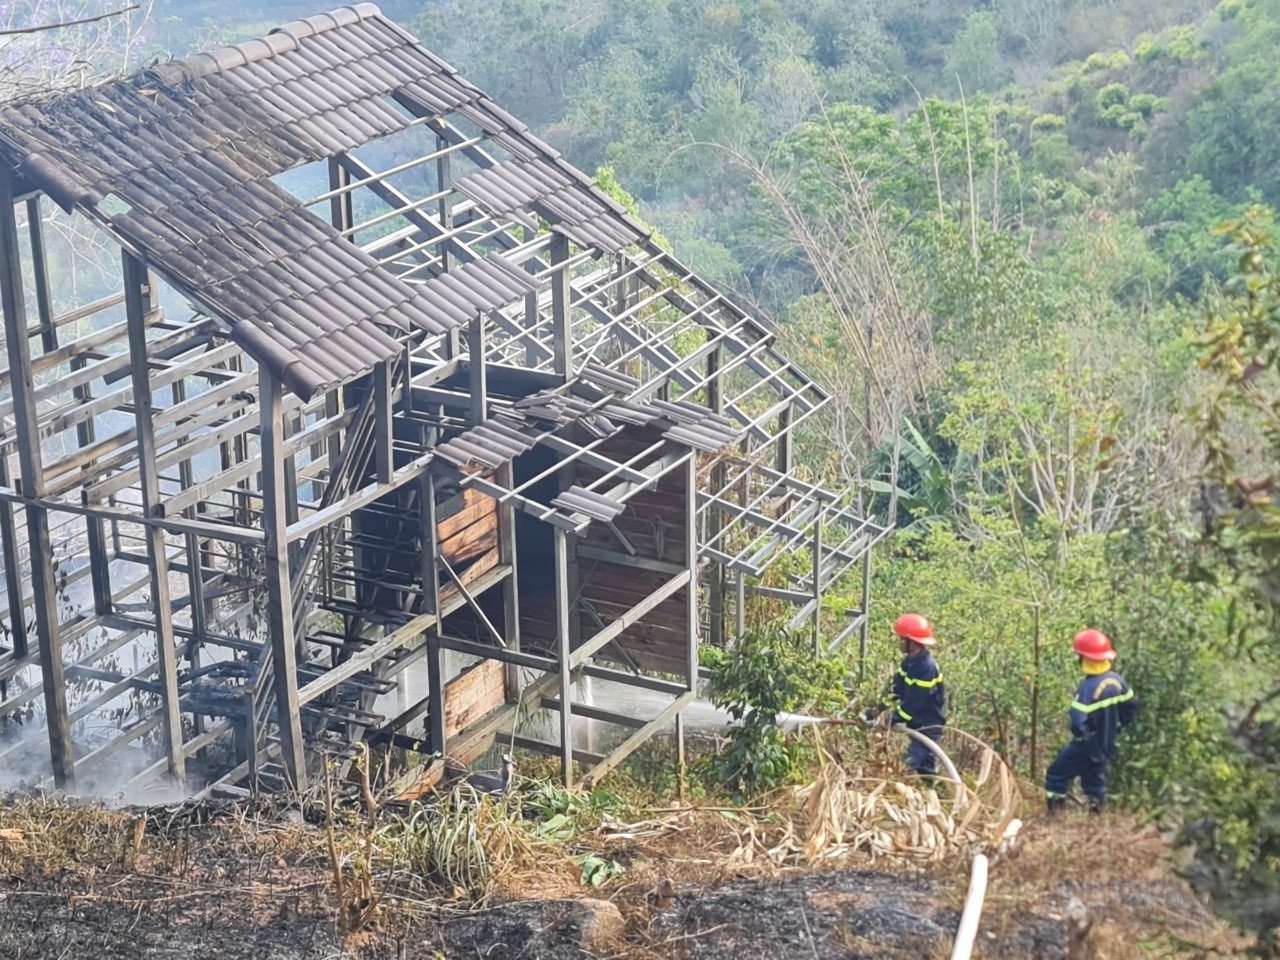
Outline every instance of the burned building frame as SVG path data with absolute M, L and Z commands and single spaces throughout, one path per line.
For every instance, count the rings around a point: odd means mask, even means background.
M 502 737 L 560 757 L 563 779 L 595 782 L 656 731 L 676 723 L 697 689 L 699 638 L 720 644 L 743 630 L 747 597 L 765 596 L 818 641 L 865 634 L 870 549 L 885 530 L 791 471 L 792 435 L 829 397 L 776 349 L 773 331 L 662 250 L 621 205 L 369 3 L 287 24 L 266 37 L 86 89 L 0 108 L 0 290 L 7 364 L 0 374 L 0 514 L 5 602 L 1 714 L 18 716 L 43 698 L 48 738 L 0 738 L 0 766 L 35 752 L 58 788 L 82 787 L 145 740 L 158 749 L 128 773 L 132 785 L 187 778 L 188 766 L 216 745 L 235 744 L 229 760 L 195 787 L 231 791 L 305 783 L 322 755 L 349 759 L 365 740 L 468 761 Z M 54 216 L 74 216 L 110 240 L 118 265 L 114 290 L 95 300 L 63 306 L 45 235 Z M 575 698 L 575 680 L 586 675 L 602 690 L 631 687 L 657 694 L 662 706 L 640 717 Z M 824 613 L 823 597 L 837 579 L 862 574 L 858 609 Z M 602 754 L 573 744 L 575 716 L 619 730 Z M 72 741 L 77 723 L 112 708 L 117 722 L 90 743 Z M 554 718 L 543 738 L 511 733 L 522 709 Z M 130 670 L 119 654 L 143 650 Z

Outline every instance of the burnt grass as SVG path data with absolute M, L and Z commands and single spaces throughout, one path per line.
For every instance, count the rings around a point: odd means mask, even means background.
M 682 876 L 669 900 L 658 900 L 639 882 L 572 894 L 616 900 L 621 935 L 602 944 L 583 934 L 582 913 L 565 899 L 508 900 L 475 910 L 422 897 L 386 897 L 357 932 L 342 917 L 321 827 L 263 809 L 197 807 L 173 813 L 69 810 L 60 806 L 0 807 L 0 827 L 22 830 L 21 840 L 0 838 L 0 958 L 7 960 L 96 960 L 100 958 L 211 960 L 430 960 L 479 957 L 488 960 L 578 960 L 593 957 L 647 958 L 928 958 L 949 956 L 967 880 L 963 864 L 933 874 L 860 868 L 703 882 Z M 1133 944 L 1159 934 L 1168 921 L 1190 938 L 1221 930 L 1179 880 L 1155 863 L 1156 844 L 1129 844 L 1137 861 L 1095 881 L 1065 875 L 1063 865 L 1098 832 L 1096 823 L 1080 825 L 1078 835 L 1045 832 L 1019 860 L 1001 866 L 994 876 L 979 942 L 979 956 L 1052 958 L 1067 957 L 1063 916 L 1069 896 L 1079 895 L 1104 921 L 1095 932 L 1096 945 Z M 1106 949 L 1108 958 L 1153 955 Z M 1110 840 L 1098 852 L 1117 849 Z

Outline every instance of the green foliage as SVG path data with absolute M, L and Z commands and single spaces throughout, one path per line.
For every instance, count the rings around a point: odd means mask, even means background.
M 1035 168 L 1050 178 L 1066 178 L 1076 167 L 1076 152 L 1066 133 L 1058 132 L 1037 139 L 1032 146 L 1032 158 Z
M 944 83 L 958 83 L 966 95 L 995 90 L 1009 82 L 1013 75 L 1000 56 L 998 32 L 993 14 L 983 11 L 968 14 L 963 27 L 946 50 L 944 65 Z
M 652 240 L 660 247 L 669 252 L 672 248 L 669 240 L 653 226 L 645 221 L 638 202 L 619 182 L 614 167 L 602 167 L 597 169 L 593 181 L 595 186 L 622 206 L 628 214 L 643 227 L 650 231 Z
M 1231 580 L 1249 611 L 1241 611 L 1237 636 L 1243 647 L 1255 640 L 1274 646 L 1280 597 L 1280 307 L 1280 276 L 1276 272 L 1276 229 L 1273 210 L 1254 207 L 1243 218 L 1220 228 L 1232 238 L 1232 252 L 1238 256 L 1237 274 L 1228 282 L 1222 297 L 1211 300 L 1201 341 L 1204 351 L 1200 365 L 1210 371 L 1214 381 L 1200 419 L 1200 435 L 1206 454 L 1207 481 L 1216 485 L 1224 502 L 1213 517 L 1213 544 L 1229 564 Z
M 577 856 L 573 860 L 580 866 L 580 882 L 582 886 L 600 887 L 609 879 L 624 875 L 627 869 L 616 860 L 611 859 L 607 860 L 595 854 L 588 853 Z
M 1225 281 L 1234 265 L 1234 257 L 1213 234 L 1214 225 L 1244 213 L 1241 205 L 1230 203 L 1215 192 L 1209 180 L 1199 174 L 1180 181 L 1147 202 L 1143 210 L 1143 221 L 1152 232 L 1154 247 L 1175 272 L 1173 291 L 1188 296 L 1197 296 L 1206 277 L 1218 282 Z
M 1258 769 L 1258 782 L 1253 792 L 1220 792 L 1216 830 L 1198 840 L 1204 860 L 1216 865 L 1227 881 L 1208 890 L 1247 926 L 1262 933 L 1272 950 L 1280 919 L 1280 805 L 1272 788 L 1280 771 L 1280 743 L 1267 710 L 1280 696 L 1278 631 L 1280 599 L 1280 372 L 1280 276 L 1277 272 L 1275 211 L 1257 206 L 1218 230 L 1230 239 L 1238 267 L 1220 295 L 1209 298 L 1200 363 L 1211 380 L 1199 421 L 1199 435 L 1206 458 L 1204 504 L 1207 556 L 1196 572 L 1230 603 L 1225 653 L 1249 662 L 1246 697 L 1253 702 L 1236 726 L 1235 735 L 1249 743 Z
M 1206 44 L 1199 31 L 1195 25 L 1184 24 L 1171 27 L 1167 33 L 1164 45 L 1164 52 L 1167 56 L 1175 61 L 1183 63 L 1190 63 L 1198 60 L 1206 54 Z
M 822 716 L 846 705 L 842 685 L 843 669 L 837 661 L 815 654 L 811 638 L 774 622 L 746 634 L 728 651 L 704 647 L 703 658 L 711 672 L 710 697 L 715 704 L 726 708 L 734 720 L 727 746 L 714 762 L 723 781 L 741 793 L 771 789 L 794 778 L 809 748 L 802 742 L 789 738 L 779 726 L 778 714 L 785 712 L 817 711 Z
M 1280 94 L 1280 76 L 1274 68 L 1275 51 L 1280 43 L 1280 0 L 1258 0 L 1244 9 L 1237 19 L 1237 36 L 1223 51 L 1226 66 L 1187 113 L 1188 148 L 1185 167 L 1189 173 L 1203 175 L 1219 193 L 1232 199 L 1242 196 L 1250 186 L 1258 188 L 1269 203 L 1280 201 L 1280 119 L 1273 108 Z
M 1111 83 L 1101 88 L 1095 96 L 1095 104 L 1100 112 L 1110 107 L 1124 105 L 1130 95 L 1127 86 L 1121 83 Z
M 1151 63 L 1160 57 L 1163 51 L 1162 47 L 1157 37 L 1151 33 L 1144 33 L 1137 38 L 1134 50 L 1134 56 L 1139 63 Z
M 379 838 L 385 845 L 393 847 L 415 873 L 424 880 L 450 890 L 459 889 L 474 893 L 483 892 L 492 878 L 492 862 L 481 834 L 482 826 L 477 817 L 475 807 L 456 794 L 446 805 L 430 807 L 415 803 L 406 819 L 394 821 L 379 830 Z
M 1067 125 L 1067 118 L 1056 114 L 1041 114 L 1032 121 L 1031 128 L 1033 132 L 1044 134 L 1062 131 Z
M 903 422 L 900 436 L 892 443 L 877 450 L 878 458 L 889 458 L 894 452 L 886 447 L 893 446 L 901 460 L 900 468 L 902 472 L 896 485 L 876 479 L 866 481 L 867 489 L 881 497 L 896 501 L 901 512 L 897 520 L 898 527 L 904 529 L 938 520 L 951 514 L 954 501 L 954 482 L 947 466 L 914 424 L 908 419 Z

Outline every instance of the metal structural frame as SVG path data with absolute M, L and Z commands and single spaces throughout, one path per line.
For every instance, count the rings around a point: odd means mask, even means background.
M 54 99 L 0 108 L 0 293 L 7 364 L 0 377 L 0 520 L 7 640 L 0 657 L 0 715 L 20 719 L 42 698 L 47 738 L 0 729 L 0 764 L 29 764 L 63 790 L 118 787 L 123 756 L 131 789 L 166 780 L 222 792 L 305 786 L 321 755 L 350 760 L 364 741 L 468 761 L 502 737 L 559 757 L 564 781 L 596 782 L 697 696 L 699 642 L 726 643 L 746 628 L 748 597 L 784 602 L 817 644 L 865 635 L 871 547 L 886 531 L 790 470 L 792 435 L 829 401 L 820 386 L 776 351 L 774 330 L 664 252 L 625 210 L 520 123 L 367 3 L 284 25 L 268 37 Z M 118 282 L 107 296 L 69 305 L 46 230 L 69 217 L 119 248 Z M 608 709 L 575 695 L 579 678 L 659 693 L 665 705 L 643 717 Z M 574 743 L 575 716 L 622 731 L 603 754 Z M 861 572 L 861 604 L 851 611 L 827 611 L 823 600 L 838 581 Z M 514 735 L 517 720 L 532 709 L 554 718 L 554 736 Z M 111 732 L 81 743 L 76 730 L 107 715 Z M 286 186 L 299 170 L 323 188 L 295 197 Z

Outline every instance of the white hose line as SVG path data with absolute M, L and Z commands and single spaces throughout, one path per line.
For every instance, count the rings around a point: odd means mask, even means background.
M 976 855 L 973 861 L 969 888 L 950 960 L 970 960 L 983 909 L 988 879 L 988 857 L 981 853 Z
M 963 786 L 961 779 L 956 768 L 950 759 L 937 743 L 928 737 L 916 731 L 901 725 L 895 725 L 892 729 L 901 732 L 930 750 L 940 761 L 949 778 L 954 782 Z

